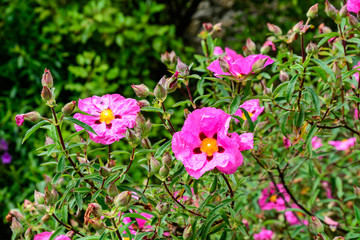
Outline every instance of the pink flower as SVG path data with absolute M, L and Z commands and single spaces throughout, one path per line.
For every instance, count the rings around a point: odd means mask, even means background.
M 358 0 L 348 0 L 347 3 L 347 9 L 349 12 L 353 12 L 357 14 L 360 10 L 360 1 Z
M 45 232 L 35 235 L 34 240 L 49 240 L 52 234 L 51 232 Z M 70 238 L 65 235 L 60 235 L 56 237 L 55 240 L 71 240 Z
M 345 150 L 343 151 L 347 150 L 355 145 L 356 139 L 354 136 L 353 138 L 347 139 L 345 139 L 341 141 L 329 141 L 329 144 L 333 146 L 338 150 L 340 151 L 341 150 Z
M 285 137 L 283 137 L 283 144 L 285 148 L 289 148 L 291 146 L 291 142 L 290 139 L 289 139 Z
M 311 141 L 312 145 L 312 148 L 315 150 L 323 146 L 322 142 L 322 138 L 321 140 L 320 138 L 315 136 L 316 137 L 313 137 Z
M 24 121 L 24 114 L 20 114 L 16 115 L 15 119 L 16 123 L 18 126 L 22 126 Z
M 354 119 L 357 120 L 360 118 L 360 114 L 358 112 L 357 108 L 355 108 L 354 113 Z
M 331 186 L 329 182 L 327 181 L 322 181 L 321 184 L 325 190 L 326 192 L 326 193 L 328 199 L 333 199 L 332 195 Z
M 237 60 L 237 59 L 241 59 L 245 58 L 240 54 L 237 54 L 236 51 L 233 50 L 229 48 L 225 47 L 225 54 L 224 58 L 232 61 L 233 62 Z M 221 48 L 217 46 L 214 49 L 213 55 L 217 56 L 224 54 L 224 52 Z
M 257 234 L 254 234 L 254 240 L 271 240 L 273 236 L 273 232 L 270 230 L 268 230 L 264 228 Z
M 267 40 L 263 45 L 263 47 L 268 47 L 266 46 L 271 47 L 272 51 L 276 51 L 276 47 L 274 43 L 271 41 Z
M 140 110 L 136 100 L 132 99 L 126 99 L 119 94 L 108 94 L 101 97 L 95 96 L 84 99 L 79 99 L 78 106 L 80 110 L 91 115 L 84 115 L 77 112 L 73 117 L 91 126 L 98 135 L 89 132 L 90 138 L 95 142 L 108 145 L 123 138 L 127 128 L 132 128 L 136 125 L 135 120 L 137 115 Z M 75 124 L 75 129 L 80 132 L 83 128 Z
M 287 221 L 288 221 L 290 225 L 300 225 L 305 224 L 303 225 L 308 225 L 308 221 L 300 218 L 305 217 L 303 216 L 305 215 L 300 212 L 289 211 L 285 211 L 285 217 Z M 291 207 L 292 208 L 299 208 L 296 204 L 292 204 Z
M 353 75 L 358 83 L 359 85 L 359 73 L 357 70 L 357 72 L 353 74 Z M 360 70 L 360 62 L 359 60 L 358 64 L 353 67 L 353 69 L 357 69 Z M 352 86 L 353 88 L 357 88 L 353 85 Z
M 135 224 L 135 223 L 129 226 L 130 233 L 135 235 L 137 233 L 137 229 L 139 229 L 141 233 L 141 231 L 151 230 L 153 227 L 149 225 L 146 225 L 146 224 L 153 216 L 153 215 L 146 213 L 138 213 L 142 216 L 148 219 L 148 220 L 141 219 L 139 218 L 135 218 L 137 224 Z M 128 217 L 124 217 L 123 220 L 124 223 L 127 224 L 133 221 Z M 137 212 L 138 211 L 133 211 L 135 212 Z M 130 210 L 131 211 L 132 213 L 132 210 Z
M 240 151 L 248 150 L 253 148 L 253 133 L 246 133 L 239 136 L 237 133 L 228 134 L 228 130 L 231 116 L 219 109 L 207 107 L 193 111 L 187 118 L 181 131 L 174 134 L 172 141 L 172 149 L 176 158 L 182 161 L 189 175 L 197 179 L 201 177 L 206 172 L 216 168 L 222 172 L 228 174 L 234 173 L 243 162 L 243 158 Z
M 240 105 L 238 110 L 237 110 L 235 114 L 236 116 L 240 116 L 242 119 L 246 120 L 245 114 L 244 114 L 240 108 L 241 108 L 245 109 L 248 113 L 252 121 L 256 121 L 258 116 L 263 112 L 264 108 L 265 107 L 260 107 L 259 103 L 259 99 L 254 99 L 246 101 L 241 105 Z M 237 120 L 236 120 L 237 122 L 239 121 Z
M 259 207 L 263 210 L 267 210 L 276 209 L 277 211 L 281 211 L 286 209 L 286 202 L 290 202 L 290 197 L 287 193 L 285 189 L 282 184 L 277 184 L 277 187 L 280 192 L 283 196 L 283 197 L 279 194 L 279 193 L 273 183 L 270 183 L 270 187 L 264 189 L 258 201 Z M 284 197 L 285 198 L 285 202 L 283 198 Z
M 333 220 L 329 217 L 325 216 L 324 218 L 324 222 L 328 225 L 329 225 L 331 230 L 334 231 L 335 231 L 339 224 L 339 223 Z
M 5 152 L 1 157 L 3 165 L 4 164 L 10 164 L 12 159 L 12 156 L 7 152 Z

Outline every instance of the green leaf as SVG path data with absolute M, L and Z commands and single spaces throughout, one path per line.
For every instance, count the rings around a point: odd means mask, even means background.
M 87 193 L 91 192 L 91 189 L 87 187 L 81 187 L 73 189 L 74 192 L 83 193 Z
M 57 172 L 62 173 L 64 171 L 65 165 L 65 157 L 63 154 L 59 160 L 58 164 L 57 165 Z
M 307 86 L 305 88 L 307 89 L 311 96 L 313 100 L 313 102 L 315 105 L 316 112 L 319 116 L 320 114 L 320 99 L 316 93 L 313 89 Z
M 346 98 L 352 101 L 359 102 L 360 102 L 360 98 L 353 96 L 347 96 Z
M 311 141 L 314 136 L 315 132 L 316 134 L 317 128 L 316 124 L 314 124 L 311 128 L 306 138 L 306 145 L 308 148 L 309 153 L 311 153 L 311 148 L 312 146 Z
M 42 121 L 41 121 L 30 128 L 26 133 L 22 141 L 22 144 L 37 130 L 43 125 L 46 123 L 49 123 L 45 120 L 44 120 Z
M 360 212 L 359 208 L 354 205 L 354 209 L 356 218 L 359 226 L 360 228 Z
M 128 213 L 124 214 L 122 218 L 128 217 L 131 218 L 131 217 L 133 218 L 137 218 L 142 219 L 148 221 L 146 220 L 150 220 L 149 219 L 137 213 Z
M 88 131 L 97 135 L 97 134 L 93 129 L 92 127 L 85 123 L 80 121 L 77 119 L 70 117 L 66 117 L 63 119 L 71 122 L 83 128 Z
M 86 131 L 85 129 L 82 130 L 72 134 L 65 139 L 65 142 L 69 141 L 69 140 L 78 135 Z
M 54 233 L 53 233 L 49 239 L 49 240 L 53 240 L 58 236 L 60 232 L 64 231 L 65 228 L 61 226 L 60 225 Z
M 229 107 L 229 111 L 231 115 L 235 114 L 235 113 L 239 108 L 241 100 L 241 96 L 240 95 L 236 95 L 234 99 L 232 101 Z
M 280 117 L 279 121 L 281 125 L 281 131 L 285 137 L 287 137 L 286 126 L 287 122 L 290 112 L 286 112 Z
M 166 148 L 170 146 L 171 142 L 171 140 L 168 140 L 167 142 L 162 145 L 162 146 L 158 148 L 155 154 L 155 158 L 157 158 L 161 156 L 162 156 L 166 149 Z
M 336 177 L 335 182 L 335 184 L 337 189 L 336 190 L 338 191 L 336 191 L 339 198 L 343 198 L 342 197 L 344 194 L 343 189 L 343 185 L 341 179 L 342 178 Z
M 314 62 L 321 68 L 331 77 L 332 81 L 336 81 L 336 77 L 334 73 L 328 65 L 324 62 L 318 59 L 310 59 Z
M 247 111 L 243 108 L 240 108 L 242 112 L 243 112 L 245 116 L 247 121 L 248 121 L 249 125 L 249 132 L 253 132 L 255 127 L 255 126 L 250 116 Z
M 294 90 L 297 79 L 299 76 L 299 74 L 295 74 L 297 75 L 293 76 L 288 85 L 285 93 L 285 97 L 287 101 L 288 102 L 290 103 Z
M 148 112 L 158 112 L 163 113 L 163 110 L 159 108 L 148 106 L 149 107 L 145 107 L 141 108 L 141 111 Z

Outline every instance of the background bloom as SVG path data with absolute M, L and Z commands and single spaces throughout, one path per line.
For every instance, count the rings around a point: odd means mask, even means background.
M 127 128 L 132 128 L 136 125 L 135 120 L 140 108 L 135 99 L 126 99 L 119 94 L 108 94 L 101 97 L 95 96 L 84 99 L 79 99 L 78 106 L 80 110 L 91 115 L 92 116 L 76 113 L 73 117 L 91 126 L 98 135 L 89 132 L 90 138 L 95 142 L 108 145 L 123 138 Z M 75 124 L 75 129 L 78 131 L 82 130 L 83 128 Z
M 241 105 L 240 105 L 238 110 L 237 110 L 235 114 L 245 120 L 246 120 L 245 114 L 244 114 L 240 108 L 241 108 L 245 109 L 248 113 L 252 121 L 256 121 L 258 116 L 263 112 L 264 108 L 265 107 L 260 107 L 259 100 L 260 99 L 254 99 L 246 101 Z M 236 121 L 238 121 L 237 119 Z
M 206 172 L 216 168 L 222 172 L 228 174 L 233 174 L 243 162 L 243 158 L 240 151 L 247 150 L 253 148 L 253 137 L 252 133 L 243 134 L 239 136 L 237 133 L 228 134 L 228 130 L 231 116 L 219 109 L 208 107 L 193 111 L 187 118 L 181 131 L 174 134 L 172 141 L 172 149 L 176 158 L 182 161 L 188 173 L 192 176 L 198 179 Z
M 254 234 L 254 240 L 271 240 L 273 236 L 273 232 L 270 230 L 268 230 L 264 228 L 259 232 L 260 233 Z
M 7 152 L 5 152 L 1 157 L 3 165 L 4 164 L 10 164 L 12 159 L 12 156 Z
M 49 240 L 52 234 L 51 232 L 45 232 L 35 235 L 34 240 Z M 71 240 L 70 238 L 65 235 L 61 235 L 57 236 L 54 240 Z
M 304 214 L 300 212 L 289 211 L 285 211 L 285 217 L 287 221 L 288 221 L 290 225 L 302 225 L 300 224 L 308 225 L 308 221 L 301 218 L 304 218 Z M 291 207 L 292 208 L 299 208 L 296 204 L 292 204 Z
M 338 150 L 344 150 L 344 151 L 349 149 L 349 148 L 354 146 L 356 141 L 356 139 L 354 136 L 353 138 L 347 139 L 345 139 L 341 141 L 329 141 L 329 144 L 333 146 Z
M 321 140 L 320 138 L 315 136 L 316 137 L 313 137 L 311 141 L 312 145 L 312 148 L 315 150 L 323 146 L 322 142 L 322 138 Z
M 279 192 L 278 192 L 276 188 L 272 182 L 269 187 L 264 189 L 258 201 L 259 207 L 263 210 L 267 210 L 276 209 L 277 211 L 281 211 L 286 209 L 286 202 L 290 202 L 290 197 L 287 193 L 285 189 L 282 184 L 278 184 L 276 185 L 279 191 Z M 281 192 L 285 199 L 285 202 L 284 200 L 280 194 L 278 193 Z
M 283 144 L 285 148 L 289 148 L 291 146 L 291 142 L 290 139 L 289 139 L 285 137 L 283 137 Z
M 137 229 L 139 229 L 140 232 L 145 230 L 145 232 L 147 228 L 147 230 L 151 230 L 153 227 L 149 225 L 146 225 L 146 224 L 153 216 L 153 215 L 146 213 L 139 213 L 142 216 L 148 219 L 148 220 L 141 219 L 139 218 L 135 218 L 135 219 L 137 223 L 136 225 L 135 223 L 129 226 L 130 233 L 135 235 L 137 233 Z M 128 217 L 124 217 L 123 220 L 124 223 L 127 224 L 133 221 Z M 138 212 L 134 211 L 135 212 L 137 213 Z M 126 233 L 125 231 L 124 233 Z
M 3 139 L 1 139 L 0 144 L 0 151 L 7 151 L 8 149 L 8 143 Z

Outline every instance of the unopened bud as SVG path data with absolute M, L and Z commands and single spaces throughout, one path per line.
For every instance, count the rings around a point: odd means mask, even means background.
M 19 211 L 15 210 L 10 210 L 9 213 L 11 216 L 16 218 L 19 222 L 23 222 L 25 219 L 25 218 Z
M 160 176 L 165 177 L 167 177 L 169 174 L 169 169 L 167 165 L 163 165 L 160 169 L 159 172 Z
M 42 77 L 42 81 L 41 79 L 42 86 L 47 86 L 45 87 L 52 88 L 53 86 L 53 78 L 51 74 L 50 70 L 49 70 L 45 68 L 44 73 Z
M 188 224 L 184 230 L 183 234 L 183 238 L 186 240 L 186 239 L 190 239 L 192 236 L 192 227 L 190 223 L 189 226 Z
M 316 234 L 320 233 L 324 231 L 324 227 L 320 220 L 315 216 L 312 216 L 311 219 L 310 224 L 309 222 L 310 231 L 315 234 Z
M 45 189 L 45 200 L 46 204 L 53 204 L 55 199 L 54 198 L 54 197 L 50 191 L 49 191 L 47 187 Z
M 114 200 L 114 203 L 116 207 L 121 206 L 119 207 L 127 206 L 131 200 L 131 195 L 132 195 L 130 191 L 125 191 L 121 193 L 116 196 Z
M 184 64 L 178 56 L 177 62 L 176 69 L 180 75 L 181 76 L 185 76 L 185 77 L 189 75 L 190 71 L 189 72 L 189 68 L 185 63 Z
M 64 115 L 68 115 L 72 114 L 75 109 L 76 103 L 76 101 L 72 101 L 68 103 L 61 109 L 63 110 L 61 110 Z
M 150 162 L 151 172 L 158 172 L 160 168 L 160 166 L 161 166 L 159 161 L 154 158 L 156 157 L 152 156 L 150 158 Z
M 360 188 L 354 185 L 353 188 L 354 186 L 354 194 L 358 197 L 360 197 Z
M 46 86 L 43 86 L 42 93 L 41 91 L 41 96 L 44 101 L 48 101 L 52 99 L 53 98 L 53 94 L 50 89 Z
M 118 190 L 115 184 L 114 183 L 110 183 L 107 189 L 107 194 L 112 197 L 116 197 L 114 196 L 118 195 Z
M 158 84 L 157 84 L 154 90 L 154 94 L 157 99 L 161 101 L 164 101 L 167 95 L 167 93 L 165 89 L 162 85 Z
M 164 152 L 166 153 L 162 156 L 162 160 L 161 158 L 163 164 L 167 165 L 169 168 L 172 164 L 172 158 L 169 152 Z
M 308 18 L 312 19 L 316 17 L 318 13 L 318 5 L 319 5 L 317 2 L 316 4 L 309 8 L 309 9 L 306 15 Z
M 105 225 L 104 224 L 100 218 L 92 218 L 94 219 L 89 219 L 89 222 L 88 222 L 90 226 L 94 228 L 95 230 L 99 230 L 104 229 Z
M 326 0 L 325 3 L 325 12 L 327 16 L 332 18 L 335 19 L 337 17 L 338 11 L 333 5 L 328 2 L 328 0 Z
M 29 228 L 25 231 L 24 238 L 25 236 L 25 240 L 31 240 L 32 238 L 33 232 L 31 228 Z
M 222 30 L 221 26 L 222 28 L 222 23 L 220 22 L 218 23 L 213 26 L 213 30 L 216 31 L 221 31 Z
M 294 25 L 292 29 L 294 31 L 292 32 L 299 33 L 301 28 L 303 24 L 303 21 L 298 22 L 296 25 Z
M 187 109 L 184 109 L 184 116 L 186 120 L 190 113 L 191 115 L 191 112 Z
M 12 231 L 15 234 L 13 235 L 18 235 L 22 234 L 24 230 L 22 224 L 21 226 L 20 222 L 17 221 L 15 217 L 12 218 L 12 223 L 10 227 Z
M 66 235 L 68 238 L 72 239 L 76 234 L 76 232 L 71 230 L 72 231 L 67 232 Z
M 258 60 L 252 65 L 252 70 L 255 71 L 263 68 L 265 64 L 268 59 L 269 58 L 262 58 Z
M 45 136 L 45 145 L 55 144 L 53 143 L 55 143 L 52 138 L 46 135 Z
M 101 205 L 100 205 L 97 203 L 91 203 L 90 205 L 89 203 L 88 209 L 90 208 L 92 209 L 91 212 L 95 217 L 100 218 L 102 215 L 102 209 Z
M 244 56 L 248 56 L 254 53 L 252 52 L 246 45 L 242 47 L 243 53 Z
M 35 190 L 34 193 L 34 197 L 36 205 L 37 204 L 41 204 L 45 203 L 45 194 L 42 193 Z
M 308 44 L 306 48 L 306 53 L 309 54 L 317 54 L 318 52 L 318 48 L 316 44 L 312 42 L 308 43 Z
M 30 112 L 23 114 L 24 121 L 25 120 L 26 120 L 33 123 L 36 123 L 41 120 L 41 116 L 39 112 L 33 111 L 31 112 Z
M 326 33 L 330 33 L 333 31 L 323 23 L 319 25 L 319 33 L 321 34 Z
M 333 240 L 344 240 L 345 238 L 341 236 L 336 236 L 338 237 L 334 237 Z
M 163 62 L 165 64 L 174 64 L 176 61 L 176 55 L 174 51 L 171 51 L 170 53 L 166 51 L 165 53 L 161 54 L 161 62 Z
M 250 51 L 254 52 L 256 50 L 256 46 L 254 42 L 249 38 L 246 40 L 246 46 Z
M 146 97 L 148 96 L 150 92 L 148 87 L 144 84 L 139 84 L 141 85 L 131 85 L 131 86 L 133 89 L 135 93 L 138 97 Z
M 352 14 L 348 13 L 348 18 L 349 24 L 353 27 L 357 27 L 359 22 L 357 18 L 358 17 L 353 16 Z
M 207 31 L 211 31 L 213 29 L 213 25 L 210 23 L 203 23 L 202 25 L 205 30 Z
M 137 101 L 139 102 L 137 103 L 140 108 L 146 107 L 150 106 L 150 103 L 146 100 L 139 100 L 141 101 Z
M 264 55 L 265 55 L 270 51 L 271 47 L 269 45 L 265 45 L 265 43 L 260 49 L 260 53 Z
M 177 70 L 174 75 L 166 80 L 165 85 L 165 89 L 168 93 L 172 93 L 173 92 L 177 89 L 178 77 L 179 72 Z
M 112 197 L 108 196 L 106 196 L 105 200 L 105 204 L 110 205 L 112 205 L 114 201 L 114 199 Z
M 229 68 L 230 68 L 228 61 L 223 58 L 220 58 L 218 59 L 221 70 L 225 73 L 229 72 Z
M 282 34 L 282 30 L 277 26 L 273 24 L 269 23 L 267 23 L 268 30 L 271 32 L 272 32 L 277 36 L 281 35 Z
M 282 70 L 280 72 L 279 78 L 281 82 L 284 82 L 289 80 L 289 76 L 288 73 Z
M 52 194 L 54 199 L 54 203 L 56 203 L 59 199 L 59 195 L 57 191 L 56 191 L 54 187 L 51 191 L 51 195 Z
M 346 4 L 340 9 L 339 14 L 339 16 L 342 18 L 346 17 L 348 13 L 347 9 L 347 5 Z
M 44 215 L 41 219 L 42 222 L 44 223 L 48 222 L 49 218 L 50 220 L 50 215 Z
M 102 177 L 106 177 L 111 173 L 111 169 L 110 169 L 106 167 L 102 166 L 102 168 L 101 166 L 99 172 Z
M 43 204 L 38 204 L 36 205 L 35 206 L 36 210 L 41 214 L 46 214 L 48 209 L 47 210 L 47 206 Z
M 132 148 L 136 148 L 136 146 L 138 146 L 140 142 L 140 138 L 137 136 L 136 132 L 128 128 L 125 133 L 125 137 L 129 143 L 129 144 Z
M 336 62 L 334 62 L 332 69 L 332 70 L 335 74 L 336 77 L 340 75 L 341 74 L 341 70 L 339 64 Z
M 33 207 L 33 203 L 27 199 L 24 200 L 23 209 L 25 210 L 29 210 Z
M 161 214 L 159 215 L 163 215 L 167 213 L 168 213 L 170 208 L 169 209 L 169 204 L 167 203 L 160 203 L 156 206 L 156 210 Z

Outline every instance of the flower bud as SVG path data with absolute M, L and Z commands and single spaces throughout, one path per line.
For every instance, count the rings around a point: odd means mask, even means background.
M 168 169 L 167 165 L 163 165 L 160 169 L 159 172 L 160 176 L 165 177 L 167 177 L 169 174 L 169 167 Z
M 210 23 L 203 23 L 202 25 L 205 30 L 207 31 L 211 31 L 213 29 L 213 25 Z
M 354 194 L 358 197 L 360 197 L 360 188 L 354 185 L 353 188 L 354 186 Z
M 166 51 L 165 53 L 161 54 L 161 62 L 165 64 L 175 64 L 176 60 L 176 55 L 174 51 L 171 51 L 170 53 Z
M 182 60 L 178 57 L 177 61 L 176 70 L 177 71 L 179 72 L 180 76 L 185 76 L 185 77 L 189 75 L 190 71 L 187 65 L 181 61 Z
M 169 212 L 170 208 L 169 209 L 169 204 L 165 202 L 166 203 L 160 203 L 156 206 L 156 210 L 161 214 L 159 215 L 164 215 Z
M 286 71 L 281 70 L 280 73 L 279 78 L 281 82 L 284 82 L 289 80 L 289 76 Z
M 27 199 L 24 200 L 23 209 L 25 210 L 29 210 L 33 207 L 33 203 Z
M 32 238 L 33 233 L 31 228 L 29 228 L 25 231 L 24 238 L 25 236 L 25 240 L 31 240 Z
M 332 18 L 335 19 L 337 17 L 338 11 L 333 5 L 328 2 L 328 0 L 326 0 L 325 3 L 325 12 L 327 16 Z
M 45 87 L 52 88 L 53 86 L 53 78 L 51 74 L 50 70 L 49 70 L 45 68 L 44 73 L 42 77 L 42 81 L 41 79 L 42 86 L 47 86 Z
M 115 184 L 114 183 L 110 183 L 107 189 L 107 194 L 112 197 L 116 197 L 114 196 L 118 195 L 118 190 Z
M 265 55 L 270 51 L 271 47 L 269 45 L 265 45 L 265 43 L 260 49 L 260 53 L 264 55 Z
M 333 240 L 344 240 L 345 238 L 341 236 L 336 236 L 338 237 L 334 237 Z
M 174 92 L 177 88 L 178 84 L 177 85 L 178 81 L 178 76 L 179 72 L 177 70 L 174 75 L 166 80 L 165 85 L 165 90 L 169 93 L 170 93 Z
M 36 112 L 37 111 L 34 111 L 30 112 L 23 114 L 23 119 L 30 122 L 35 123 L 36 123 L 41 120 L 41 116 L 40 113 Z
M 136 132 L 128 128 L 125 133 L 125 137 L 129 143 L 129 144 L 132 148 L 136 148 L 136 146 L 138 146 L 140 142 L 140 138 L 137 136 Z
M 141 100 L 139 101 L 138 102 L 138 106 L 141 108 L 150 106 L 150 103 L 146 100 Z
M 131 86 L 133 89 L 135 93 L 138 97 L 146 97 L 148 96 L 150 92 L 148 87 L 144 84 L 139 84 L 141 85 L 131 85 Z
M 335 74 L 336 77 L 340 75 L 341 74 L 341 70 L 339 64 L 336 62 L 334 62 L 332 69 L 332 70 Z
M 221 70 L 225 73 L 229 72 L 229 68 L 230 68 L 228 61 L 223 58 L 220 58 L 218 59 Z
M 55 199 L 51 192 L 49 191 L 47 187 L 45 189 L 45 200 L 46 204 L 52 204 L 56 201 L 54 201 Z
M 102 215 L 102 209 L 101 205 L 100 205 L 97 203 L 91 203 L 90 205 L 89 203 L 88 210 L 90 207 L 90 211 L 95 217 L 100 218 Z
M 16 218 L 19 222 L 23 222 L 25 219 L 25 218 L 19 211 L 15 210 L 10 210 L 9 213 L 11 216 Z
M 50 220 L 50 215 L 45 215 L 41 218 L 41 222 L 45 223 L 48 222 L 49 218 Z
M 254 42 L 249 38 L 246 40 L 246 46 L 250 51 L 254 52 L 256 50 L 256 46 Z
M 183 234 L 183 238 L 186 240 L 186 239 L 190 239 L 192 236 L 192 227 L 190 223 L 189 226 L 188 224 L 184 230 Z
M 105 204 L 110 205 L 112 205 L 114 201 L 114 199 L 112 197 L 108 196 L 106 196 L 105 200 Z
M 213 26 L 213 30 L 216 31 L 221 31 L 222 29 L 221 30 L 222 24 L 220 21 L 219 23 L 218 23 Z
M 309 8 L 309 9 L 306 15 L 308 18 L 312 19 L 316 17 L 318 13 L 318 5 L 319 5 L 317 2 L 316 4 Z
M 303 21 L 298 22 L 296 25 L 294 25 L 292 29 L 294 31 L 292 32 L 299 33 L 301 28 L 303 24 Z
M 12 218 L 12 223 L 10 227 L 12 231 L 15 234 L 13 235 L 18 235 L 22 234 L 24 230 L 22 225 L 17 221 L 15 217 Z
M 318 52 L 318 48 L 316 44 L 312 42 L 308 43 L 308 44 L 306 48 L 306 53 L 309 54 L 317 54 Z
M 168 166 L 169 168 L 172 164 L 172 158 L 169 152 L 165 152 L 165 153 L 162 157 L 162 163 Z
M 74 110 L 76 105 L 76 101 L 72 101 L 68 103 L 61 109 L 63 110 L 61 110 L 64 115 L 68 115 L 72 114 Z
M 348 13 L 348 18 L 349 24 L 353 27 L 357 27 L 359 22 L 357 18 L 358 17 L 353 16 L 352 14 Z
M 282 30 L 277 26 L 273 24 L 269 23 L 267 23 L 268 30 L 271 32 L 272 32 L 277 36 L 282 35 Z
M 152 156 L 150 158 L 150 162 L 151 172 L 158 172 L 160 168 L 160 166 L 161 166 L 159 161 L 154 158 L 156 157 Z
M 243 51 L 243 55 L 246 56 L 248 56 L 254 53 L 252 52 L 246 45 L 242 47 Z
M 46 205 L 42 204 L 39 204 L 35 205 L 36 210 L 41 214 L 46 214 L 48 209 Z
M 154 90 L 154 94 L 157 99 L 161 101 L 164 101 L 167 95 L 167 93 L 165 89 L 162 85 L 158 84 L 157 84 Z
M 99 218 L 92 218 L 94 219 L 89 219 L 89 222 L 88 222 L 90 226 L 94 228 L 96 230 L 100 230 L 104 228 L 105 226 L 101 219 Z
M 187 109 L 184 109 L 184 116 L 186 120 L 190 113 L 191 115 L 191 112 Z
M 319 26 L 319 34 L 327 33 L 331 33 L 333 31 L 323 23 L 322 22 Z
M 41 91 L 41 96 L 44 101 L 48 101 L 52 99 L 53 98 L 53 94 L 50 89 L 46 86 L 43 86 L 42 93 Z
M 52 194 L 54 199 L 54 203 L 56 203 L 59 199 L 59 195 L 55 188 L 54 187 L 51 191 L 51 195 Z
M 102 177 L 106 177 L 111 173 L 111 169 L 110 169 L 106 167 L 102 167 L 104 166 L 100 167 L 99 173 Z
M 73 238 L 76 234 L 77 233 L 72 230 L 68 232 L 67 231 L 66 235 L 68 238 L 73 239 Z
M 130 191 L 125 191 L 123 192 L 122 192 L 115 197 L 114 201 L 115 207 L 123 206 L 127 206 L 131 200 L 131 195 L 132 195 Z
M 346 4 L 340 9 L 339 14 L 339 16 L 342 18 L 346 17 L 348 13 L 347 9 L 347 5 Z
M 264 58 L 257 60 L 252 66 L 252 70 L 255 71 L 263 68 L 268 58 Z
M 312 216 L 311 219 L 310 224 L 309 222 L 310 231 L 315 234 L 316 234 L 320 233 L 324 231 L 324 227 L 320 220 L 315 216 Z
M 34 197 L 36 205 L 37 204 L 41 204 L 45 203 L 45 194 L 42 193 L 35 190 L 34 193 Z

